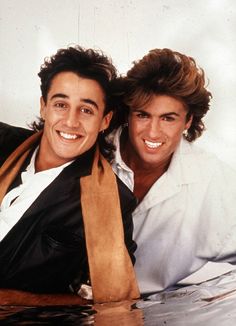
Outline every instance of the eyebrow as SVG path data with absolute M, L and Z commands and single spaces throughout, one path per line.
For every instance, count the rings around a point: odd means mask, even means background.
M 150 114 L 146 111 L 141 109 L 131 109 L 131 112 L 137 112 L 145 114 Z
M 80 100 L 82 100 L 82 101 L 88 104 L 90 104 L 94 106 L 95 108 L 96 106 L 97 111 L 99 109 L 97 103 L 94 101 L 88 98 L 84 98 Z
M 178 113 L 174 112 L 167 112 L 160 115 L 160 117 L 163 117 L 169 115 L 173 115 L 179 117 L 180 115 Z
M 94 101 L 88 98 L 82 98 L 81 101 L 88 104 L 93 105 L 97 110 L 99 109 L 97 103 Z M 65 94 L 61 93 L 57 93 L 53 95 L 50 99 L 51 100 L 57 98 L 69 99 L 69 96 Z
M 160 115 L 160 117 L 163 117 L 169 115 L 174 115 L 179 117 L 179 114 L 175 112 L 169 111 L 171 112 L 167 112 Z M 132 112 L 137 112 L 148 115 L 152 115 L 150 113 L 144 110 L 140 109 L 133 109 Z
M 53 95 L 52 95 L 50 99 L 51 100 L 55 98 L 68 98 L 70 97 L 62 93 L 57 93 Z

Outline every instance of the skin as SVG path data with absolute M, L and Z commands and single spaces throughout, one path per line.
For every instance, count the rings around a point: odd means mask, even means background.
M 123 159 L 126 163 L 134 172 L 134 194 L 141 200 L 145 195 L 152 185 L 168 168 L 173 154 L 180 142 L 184 130 L 188 129 L 191 125 L 192 117 L 187 121 L 186 117 L 187 113 L 187 109 L 181 101 L 166 95 L 154 95 L 147 105 L 139 109 L 130 109 L 128 120 L 129 128 L 129 135 L 128 142 L 124 143 L 121 150 Z
M 40 110 L 41 116 L 45 121 L 44 128 L 38 155 L 36 161 L 36 172 L 41 171 L 62 165 L 73 160 L 90 149 L 95 143 L 97 139 L 98 133 L 108 127 L 113 113 L 111 112 L 104 116 L 105 102 L 105 95 L 103 90 L 97 81 L 91 79 L 83 78 L 72 72 L 60 72 L 53 79 L 48 93 L 46 103 L 41 96 L 41 108 Z
M 61 72 L 56 75 L 53 80 L 47 96 L 46 104 L 41 97 L 41 116 L 45 121 L 44 128 L 38 155 L 36 161 L 36 172 L 59 166 L 65 163 L 73 160 L 88 150 L 95 144 L 99 132 L 107 128 L 112 117 L 112 111 L 104 116 L 105 102 L 105 94 L 99 83 L 93 80 L 80 77 L 74 73 L 70 72 Z M 81 305 L 90 303 L 92 302 L 72 294 L 36 294 L 27 292 L 8 289 L 0 289 L 0 305 L 42 306 L 53 305 Z
M 44 306 L 55 305 L 53 306 L 60 305 L 82 305 L 87 304 L 92 302 L 84 299 L 83 299 L 77 295 L 71 294 L 36 294 L 28 292 L 8 289 L 0 289 L 0 305 L 3 306 Z

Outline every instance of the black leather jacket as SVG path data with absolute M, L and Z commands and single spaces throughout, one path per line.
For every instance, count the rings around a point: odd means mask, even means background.
M 54 181 L 44 190 L 0 243 L 0 288 L 13 288 L 27 291 L 48 293 L 67 292 L 70 284 L 83 282 L 88 278 L 87 258 L 80 198 L 80 177 L 90 174 L 94 153 L 94 148 L 85 153 L 64 169 Z M 136 245 L 132 238 L 133 227 L 131 214 L 136 205 L 136 200 L 128 188 L 117 178 L 125 236 L 125 242 L 133 262 Z M 32 131 L 0 123 L 0 166 L 13 150 L 32 133 Z M 11 188 L 19 184 L 20 178 L 19 174 Z

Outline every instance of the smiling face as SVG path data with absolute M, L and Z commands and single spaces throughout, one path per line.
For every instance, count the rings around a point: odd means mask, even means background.
M 76 158 L 91 148 L 95 144 L 99 132 L 107 128 L 110 122 L 112 116 L 111 112 L 104 116 L 105 100 L 105 95 L 99 83 L 94 80 L 80 77 L 72 72 L 60 72 L 53 79 L 48 94 L 46 104 L 41 97 L 41 117 L 45 120 L 43 133 L 40 145 L 39 154 L 36 163 L 36 170 L 43 170 L 59 166 Z
M 129 125 L 129 141 L 126 150 L 126 160 L 128 164 L 133 170 L 145 168 L 146 169 L 157 169 L 168 165 L 171 159 L 173 153 L 176 149 L 181 139 L 183 131 L 191 126 L 192 119 L 186 121 L 186 116 L 187 112 L 186 108 L 182 102 L 172 97 L 164 95 L 154 95 L 145 107 L 138 109 L 130 109 L 128 121 Z

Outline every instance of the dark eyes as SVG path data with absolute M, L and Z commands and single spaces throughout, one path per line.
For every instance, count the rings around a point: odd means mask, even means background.
M 64 103 L 62 103 L 58 102 L 60 103 L 55 103 L 55 107 L 60 108 L 66 108 L 66 104 Z
M 86 107 L 82 107 L 81 109 L 81 113 L 82 112 L 86 114 L 93 114 L 93 110 L 90 108 Z
M 148 114 L 141 112 L 137 112 L 136 115 L 138 118 L 147 118 L 150 116 Z
M 175 118 L 172 116 L 163 116 L 162 119 L 163 121 L 172 122 L 170 121 L 175 121 Z
M 142 119 L 147 119 L 151 117 L 150 115 L 144 112 L 136 112 L 135 115 L 137 118 Z M 164 115 L 159 118 L 163 121 L 170 122 L 175 121 L 175 117 L 171 115 Z
M 80 106 L 80 112 L 81 112 L 87 115 L 92 115 L 94 112 L 92 108 L 88 107 L 86 107 L 82 106 L 81 108 Z M 61 102 L 58 102 L 54 104 L 55 107 L 61 109 L 66 109 L 70 106 L 65 103 Z

